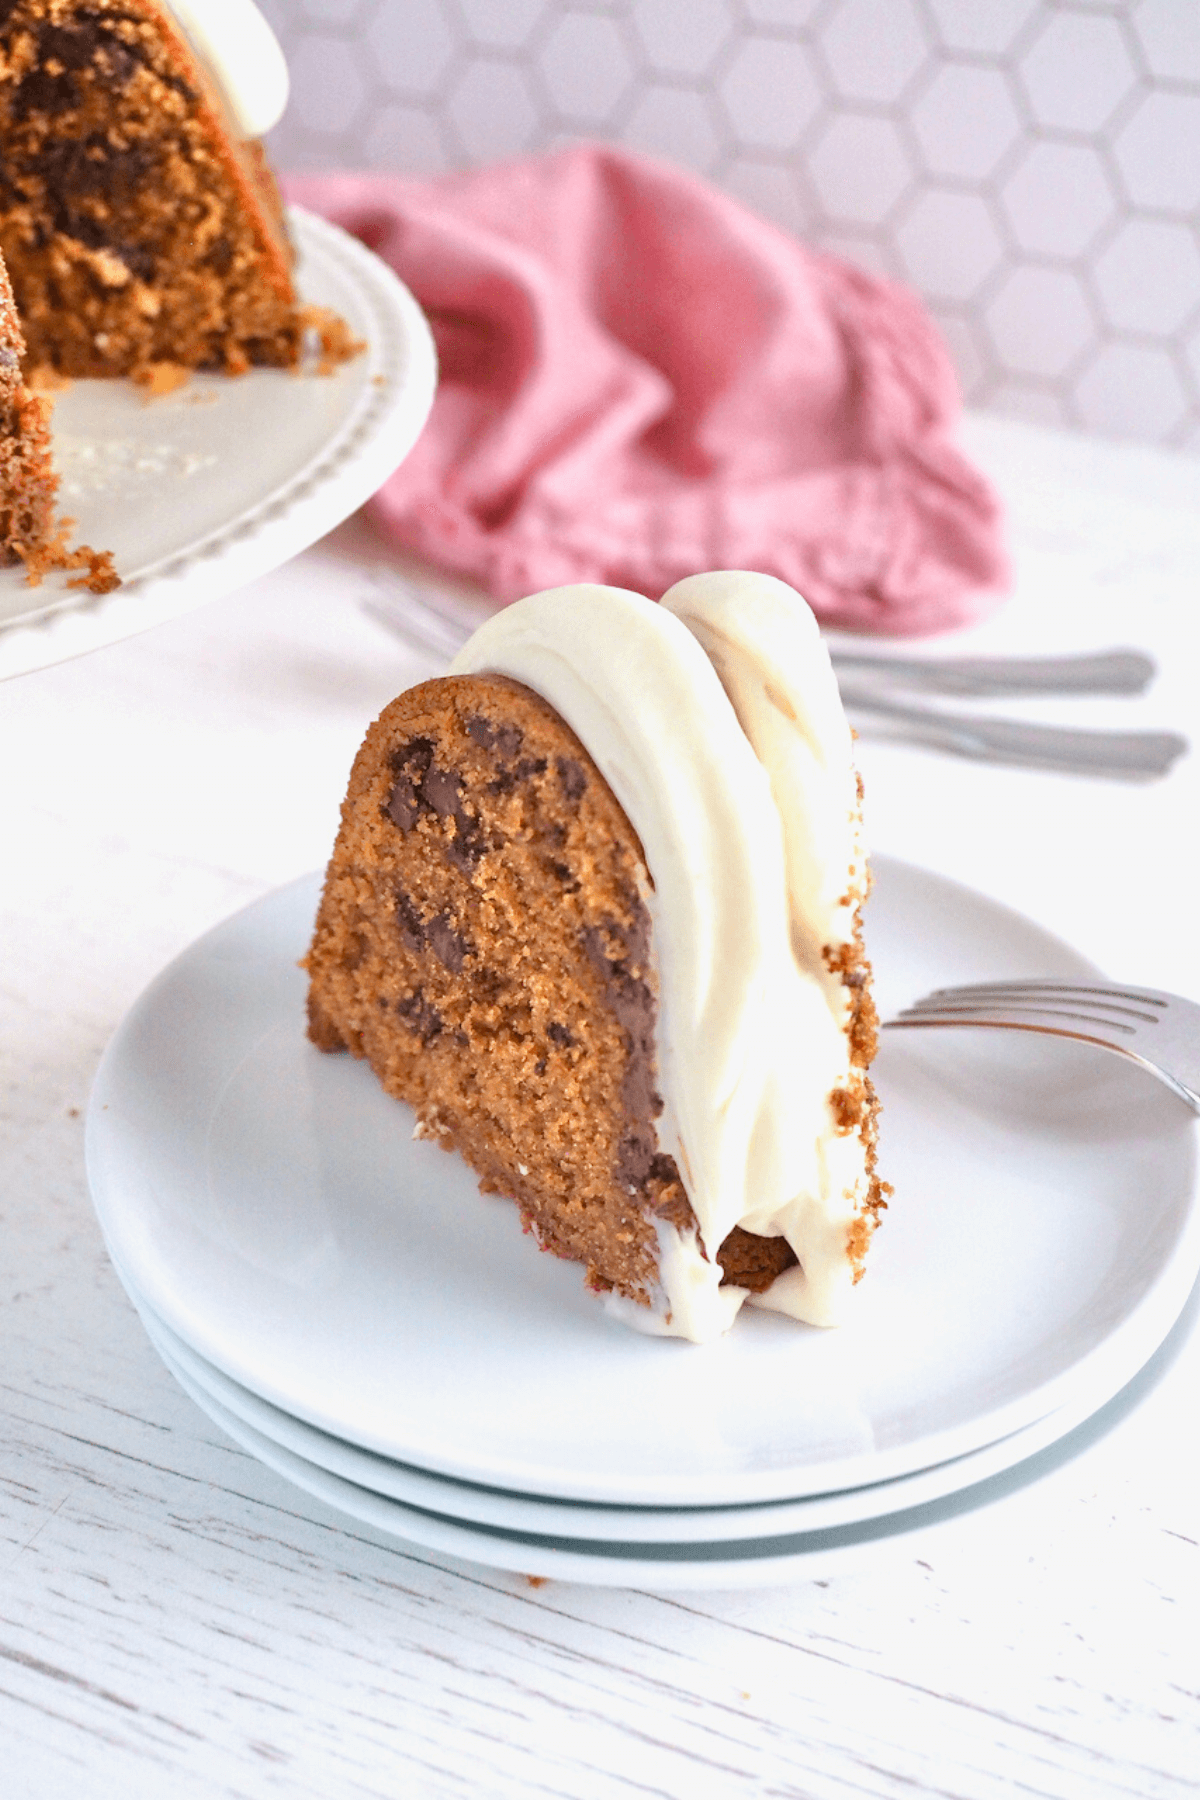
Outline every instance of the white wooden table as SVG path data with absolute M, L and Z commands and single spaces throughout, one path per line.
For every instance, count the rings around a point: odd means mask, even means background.
M 341 1521 L 223 1440 L 160 1366 L 107 1262 L 84 1184 L 81 1120 L 98 1055 L 123 1012 L 162 964 L 221 916 L 326 858 L 349 763 L 368 719 L 422 669 L 358 605 L 380 546 L 355 522 L 268 580 L 152 634 L 0 688 L 0 1405 L 0 1794 L 18 1800 L 215 1796 L 729 1796 L 1184 1797 L 1200 1787 L 1200 1337 L 1181 1337 L 1158 1384 L 1116 1430 L 1038 1484 L 941 1527 L 917 1554 L 898 1542 L 835 1578 L 768 1592 L 666 1597 L 526 1582 L 411 1551 Z M 869 742 L 861 748 L 874 844 L 996 895 L 1061 933 L 1114 974 L 1200 996 L 1195 880 L 1200 794 L 1197 757 L 1148 788 L 1019 773 Z M 1021 580 L 1013 602 L 960 645 L 999 650 L 1141 644 L 1161 658 L 1163 676 L 1145 700 L 1030 706 L 1031 717 L 1167 726 L 1200 736 L 1200 464 L 975 419 L 970 442 L 1010 497 Z

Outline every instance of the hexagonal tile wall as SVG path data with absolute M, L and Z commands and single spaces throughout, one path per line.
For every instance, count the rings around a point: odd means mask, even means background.
M 1013 237 L 1021 251 L 1057 260 L 1083 256 L 1102 228 L 1112 220 L 1120 204 L 1102 158 L 1090 144 L 1036 141 L 1028 149 L 1000 189 L 1000 203 Z
M 703 174 L 806 241 L 908 283 L 924 295 L 944 331 L 969 401 L 1028 417 L 1200 450 L 1200 0 L 260 0 L 290 58 L 294 97 L 270 147 L 281 169 L 364 167 L 427 175 L 593 137 L 672 160 Z
M 924 187 L 918 191 L 912 204 L 895 225 L 895 235 L 907 279 L 930 299 L 968 304 L 1002 262 L 1006 248 L 987 199 L 980 194 Z

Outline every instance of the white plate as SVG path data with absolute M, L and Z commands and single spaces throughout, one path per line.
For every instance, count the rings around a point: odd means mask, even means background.
M 304 301 L 334 308 L 367 344 L 366 351 L 328 376 L 258 368 L 239 378 L 200 373 L 173 394 L 148 401 L 142 390 L 125 381 L 77 381 L 58 398 L 53 417 L 54 453 L 62 478 L 60 508 L 75 520 L 74 540 L 112 551 L 124 585 L 109 596 L 93 596 L 56 574 L 30 589 L 21 568 L 0 569 L 0 678 L 57 662 L 141 631 L 256 579 L 307 547 L 362 504 L 401 463 L 425 424 L 436 384 L 436 360 L 429 328 L 413 297 L 387 266 L 348 233 L 294 208 L 288 216 L 298 252 L 296 286 Z
M 538 1579 L 555 1579 L 592 1585 L 667 1589 L 726 1588 L 773 1585 L 792 1580 L 820 1578 L 855 1560 L 874 1542 L 893 1535 L 887 1526 L 868 1525 L 848 1534 L 813 1534 L 730 1544 L 647 1547 L 637 1556 L 629 1545 L 547 1540 L 478 1526 L 411 1507 L 346 1480 L 292 1453 L 228 1410 L 158 1348 L 164 1362 L 183 1390 L 231 1439 L 286 1480 L 337 1511 L 403 1543 Z
M 123 1275 L 147 1333 L 172 1372 L 186 1381 L 193 1398 L 199 1388 L 226 1413 L 248 1425 L 266 1439 L 319 1468 L 390 1499 L 458 1521 L 532 1535 L 644 1545 L 731 1541 L 839 1528 L 885 1517 L 961 1492 L 1021 1464 L 1075 1430 L 1095 1409 L 1090 1395 L 989 1446 L 930 1469 L 838 1493 L 744 1507 L 668 1509 L 589 1505 L 583 1502 L 558 1502 L 459 1482 L 389 1460 L 307 1425 L 224 1375 L 168 1329 Z M 1199 1288 L 1193 1290 L 1191 1313 L 1200 1310 Z
M 938 1501 L 844 1527 L 722 1541 L 639 1543 L 549 1537 L 477 1525 L 403 1503 L 342 1478 L 292 1452 L 225 1407 L 159 1344 L 159 1355 L 186 1393 L 230 1438 L 297 1487 L 343 1514 L 402 1542 L 534 1578 L 552 1578 L 592 1585 L 638 1587 L 661 1591 L 775 1586 L 860 1570 L 872 1555 L 934 1553 L 933 1535 L 947 1520 L 1001 1501 L 1010 1493 L 1048 1475 L 1101 1437 L 1131 1411 L 1179 1353 L 1196 1323 L 1195 1295 L 1186 1318 L 1151 1363 L 1124 1392 L 1067 1439 L 1004 1474 Z
M 320 884 L 313 876 L 269 896 L 197 942 L 149 987 L 112 1040 L 88 1108 L 88 1166 L 94 1201 L 115 1261 L 164 1322 L 208 1361 L 286 1412 L 382 1455 L 464 1481 L 540 1496 L 626 1505 L 709 1506 L 801 1498 L 889 1479 L 977 1450 L 1068 1405 L 1101 1404 L 1151 1355 L 1179 1313 L 1200 1261 L 1192 1114 L 1138 1069 L 1080 1045 L 992 1033 L 898 1034 L 886 1040 L 877 1067 L 884 1108 L 883 1170 L 897 1190 L 851 1322 L 825 1333 L 758 1311 L 713 1346 L 647 1339 L 613 1322 L 584 1288 L 579 1267 L 536 1253 L 507 1201 L 481 1198 L 465 1165 L 411 1136 L 412 1114 L 385 1095 L 363 1063 L 317 1053 L 303 1038 L 304 977 L 295 965 L 307 942 Z M 885 1012 L 928 986 L 976 977 L 1087 972 L 1077 955 L 1021 917 L 941 878 L 880 858 L 868 932 Z

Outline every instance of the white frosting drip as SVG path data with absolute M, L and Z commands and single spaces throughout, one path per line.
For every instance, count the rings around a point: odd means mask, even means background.
M 658 1062 L 664 1110 L 658 1124 L 660 1143 L 676 1160 L 699 1227 L 698 1237 L 657 1220 L 664 1305 L 657 1313 L 619 1302 L 616 1310 L 633 1325 L 703 1341 L 727 1329 L 747 1294 L 721 1284 L 716 1252 L 733 1226 L 787 1238 L 800 1260 L 760 1300 L 814 1324 L 834 1323 L 852 1283 L 847 1234 L 866 1187 L 863 1146 L 856 1135 L 836 1130 L 827 1095 L 850 1078 L 844 990 L 824 969 L 820 949 L 850 935 L 846 870 L 857 892 L 863 870 L 849 736 L 826 654 L 807 606 L 783 584 L 755 575 L 713 575 L 678 584 L 659 606 L 626 591 L 583 584 L 533 596 L 502 611 L 479 630 L 452 664 L 452 673 L 503 673 L 523 682 L 550 702 L 584 742 L 639 835 L 654 886 L 647 896 L 659 973 Z
M 219 91 L 240 133 L 247 138 L 259 138 L 280 121 L 288 100 L 289 80 L 285 57 L 272 29 L 253 0 L 168 0 L 169 8 Z

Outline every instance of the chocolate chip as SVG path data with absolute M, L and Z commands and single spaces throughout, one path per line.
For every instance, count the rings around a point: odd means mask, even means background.
M 581 937 L 586 958 L 603 982 L 604 1000 L 627 1034 L 628 1044 L 621 1094 L 627 1121 L 617 1152 L 616 1179 L 626 1188 L 641 1189 L 652 1176 L 659 1151 L 653 1120 L 662 1113 L 663 1101 L 655 1086 L 656 1069 L 654 1033 L 657 1010 L 654 994 L 636 970 L 646 966 L 649 953 L 650 920 L 640 897 L 629 895 L 630 923 L 625 927 L 613 920 L 585 929 Z
M 576 1041 L 568 1027 L 554 1020 L 547 1026 L 546 1035 L 550 1042 L 562 1048 L 572 1047 Z
M 233 263 L 233 244 L 227 235 L 221 234 L 215 241 L 205 260 L 207 264 L 220 277 L 227 275 Z
M 652 1035 L 656 1009 L 654 998 L 648 985 L 633 973 L 634 965 L 645 963 L 648 944 L 648 919 L 645 934 L 637 927 L 626 933 L 611 922 L 602 927 L 588 927 L 583 934 L 584 949 L 589 962 L 604 982 L 606 1002 L 624 1028 L 638 1041 Z M 610 953 L 610 945 L 614 936 L 621 947 L 615 956 Z
M 422 954 L 428 947 L 449 972 L 455 974 L 461 972 L 470 945 L 453 927 L 449 913 L 443 912 L 426 921 L 412 898 L 401 890 L 397 892 L 394 905 L 403 944 L 414 954 Z
M 556 760 L 556 768 L 565 797 L 569 802 L 577 802 L 586 790 L 588 783 L 586 772 L 580 762 L 558 756 Z
M 383 811 L 401 830 L 407 832 L 415 825 L 423 809 L 420 790 L 424 777 L 432 762 L 434 747 L 430 738 L 418 737 L 394 751 L 389 759 L 389 765 L 396 779 Z
M 467 722 L 466 729 L 468 734 L 481 748 L 506 760 L 516 756 L 523 741 L 523 733 L 517 726 L 510 724 L 497 725 L 478 714 Z
M 468 874 L 486 852 L 488 845 L 481 822 L 468 811 L 463 800 L 463 784 L 458 774 L 434 765 L 434 744 L 429 738 L 419 737 L 398 748 L 389 759 L 389 765 L 396 779 L 382 811 L 404 832 L 411 830 L 421 816 L 433 814 L 440 818 L 452 817 L 455 823 L 455 834 L 446 847 L 447 859 Z
M 419 911 L 410 897 L 402 891 L 396 894 L 395 909 L 402 939 L 406 947 L 415 954 L 420 954 L 424 950 L 426 939 L 426 928 Z
M 108 251 L 120 260 L 132 274 L 147 282 L 153 279 L 156 269 L 155 258 L 144 248 L 113 237 L 107 226 L 86 213 L 64 205 L 55 210 L 54 229 L 63 235 L 71 237 L 91 249 Z M 123 196 L 117 195 L 115 201 L 110 198 L 103 203 L 107 206 L 120 203 Z
M 410 1029 L 419 1037 L 422 1044 L 427 1045 L 440 1035 L 444 1027 L 444 1022 L 436 1007 L 426 1001 L 423 991 L 419 987 L 411 995 L 401 998 L 397 1003 L 397 1013 Z
M 77 103 L 79 95 L 78 73 L 92 63 L 97 51 L 109 34 L 100 34 L 94 23 L 87 23 L 78 28 L 61 27 L 44 20 L 37 28 L 37 64 L 24 76 L 16 90 L 13 102 L 13 117 L 23 118 L 36 111 L 53 114 L 67 110 Z M 55 73 L 45 67 L 46 62 L 56 63 L 59 69 Z
M 479 820 L 472 818 L 464 813 L 456 818 L 456 835 L 446 847 L 447 859 L 464 873 L 469 874 L 488 850 L 489 844 Z
M 75 28 L 58 26 L 45 20 L 38 29 L 37 46 L 41 61 L 56 60 L 66 69 L 76 71 L 88 66 L 104 39 L 95 22 L 87 21 Z
M 510 984 L 509 977 L 494 968 L 478 965 L 473 971 L 472 987 L 474 995 L 486 1003 L 494 1003 Z
M 36 67 L 21 82 L 13 99 L 12 112 L 13 120 L 23 120 L 36 112 L 51 115 L 69 110 L 77 102 L 75 77 L 68 72 L 56 76 Z
M 429 946 L 449 973 L 456 974 L 462 970 L 468 946 L 467 942 L 453 928 L 448 914 L 443 913 L 430 920 L 426 928 L 426 935 Z
M 460 813 L 463 788 L 462 780 L 453 772 L 430 766 L 424 777 L 421 789 L 421 797 L 439 817 L 453 817 L 457 819 Z
M 614 1174 L 618 1183 L 625 1190 L 643 1188 L 651 1175 L 657 1153 L 657 1136 L 651 1124 L 639 1122 L 628 1126 L 619 1143 Z
M 37 65 L 22 79 L 13 100 L 13 117 L 22 118 L 36 111 L 59 112 L 74 106 L 79 99 L 80 75 L 91 67 L 106 88 L 126 84 L 137 63 L 152 68 L 156 79 L 194 103 L 198 92 L 168 66 L 154 68 L 152 54 L 136 41 L 126 43 L 99 15 L 80 11 L 69 26 L 60 26 L 44 20 L 37 28 Z M 53 73 L 44 66 L 48 62 L 56 63 L 61 73 Z
M 126 45 L 118 39 L 111 38 L 101 46 L 99 61 L 103 62 L 109 82 L 112 86 L 121 87 L 126 86 L 138 66 L 138 59 Z
M 488 785 L 488 793 L 498 796 L 505 796 L 513 792 L 519 784 L 545 772 L 547 764 L 545 759 L 523 758 L 513 766 L 501 769 L 496 777 Z
M 132 197 L 152 169 L 152 156 L 145 145 L 135 144 L 115 149 L 103 134 L 95 133 L 84 139 L 59 139 L 46 142 L 37 159 L 36 168 L 59 200 L 71 201 L 86 196 L 97 196 L 107 201 L 122 201 Z

